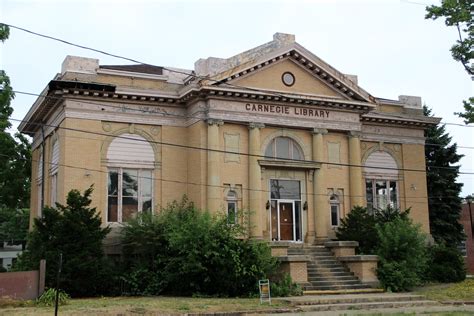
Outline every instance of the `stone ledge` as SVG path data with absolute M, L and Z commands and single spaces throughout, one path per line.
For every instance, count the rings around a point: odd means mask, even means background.
M 352 256 L 345 256 L 337 258 L 341 261 L 346 262 L 375 262 L 379 261 L 379 259 L 377 255 L 356 255 Z
M 311 261 L 310 257 L 305 255 L 295 255 L 293 256 L 281 256 L 277 257 L 278 260 L 282 262 L 307 262 Z
M 329 242 L 325 242 L 324 246 L 328 248 L 343 247 L 358 247 L 359 245 L 360 244 L 356 241 L 327 241 Z

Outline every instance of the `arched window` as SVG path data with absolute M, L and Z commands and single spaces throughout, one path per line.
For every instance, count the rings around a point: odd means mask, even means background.
M 55 203 L 57 202 L 57 184 L 58 174 L 59 162 L 60 156 L 59 143 L 58 139 L 53 140 L 52 152 L 51 165 L 50 169 L 51 183 L 51 200 L 50 202 L 51 206 L 55 207 Z
M 299 145 L 292 139 L 288 137 L 276 137 L 270 142 L 265 151 L 265 155 L 267 158 L 280 159 L 288 159 L 303 160 L 304 158 L 302 151 Z
M 369 155 L 364 165 L 364 170 L 366 185 L 366 195 L 367 207 L 369 210 L 380 209 L 384 209 L 388 207 L 397 208 L 398 206 L 398 190 L 397 186 L 398 174 L 398 167 L 396 162 L 390 154 L 384 151 L 378 151 L 373 152 Z
M 37 179 L 37 198 L 38 196 L 37 205 L 37 213 L 38 217 L 42 217 L 42 210 L 43 202 L 42 204 L 43 198 L 43 169 L 44 165 L 43 156 L 43 144 L 38 150 L 38 158 Z
M 108 178 L 108 203 L 107 222 L 125 222 L 135 217 L 140 212 L 152 212 L 153 204 L 153 185 L 154 153 L 153 149 L 146 139 L 136 134 L 122 134 L 111 142 L 107 152 Z
M 234 190 L 230 190 L 227 195 L 226 197 L 227 205 L 227 220 L 228 224 L 237 224 L 238 220 L 237 212 L 238 200 L 237 194 Z
M 339 199 L 337 195 L 333 194 L 330 198 L 330 210 L 331 226 L 335 227 L 339 226 L 340 220 L 340 203 Z

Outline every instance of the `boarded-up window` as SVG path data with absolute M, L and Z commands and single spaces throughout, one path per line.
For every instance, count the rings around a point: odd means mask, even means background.
M 131 134 L 123 134 L 111 141 L 107 154 L 107 163 L 109 168 L 108 175 L 107 216 L 107 222 L 126 222 L 136 217 L 141 212 L 152 212 L 153 206 L 153 170 L 155 161 L 153 148 L 148 141 L 139 135 Z
M 153 149 L 147 140 L 140 136 L 135 134 L 123 134 L 113 140 L 109 147 L 107 154 L 107 162 L 108 166 L 126 167 L 128 165 L 132 165 L 135 167 L 154 167 L 154 153 Z
M 53 142 L 52 153 L 51 165 L 50 170 L 51 174 L 56 174 L 59 166 L 59 154 L 60 156 L 59 147 L 59 142 L 57 139 Z
M 389 153 L 382 151 L 375 151 L 366 159 L 364 171 L 368 177 L 372 178 L 376 178 L 387 179 L 392 178 L 396 179 L 398 177 L 398 173 L 397 164 L 393 157 Z

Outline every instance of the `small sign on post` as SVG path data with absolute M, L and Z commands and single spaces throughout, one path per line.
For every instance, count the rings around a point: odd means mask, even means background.
M 268 302 L 271 306 L 271 299 L 270 288 L 270 284 L 268 279 L 264 279 L 266 280 L 259 280 L 259 284 L 260 300 L 260 304 L 264 303 L 262 302 Z

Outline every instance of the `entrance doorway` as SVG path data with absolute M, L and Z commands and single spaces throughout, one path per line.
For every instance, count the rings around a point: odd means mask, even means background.
M 271 239 L 274 241 L 301 241 L 302 228 L 301 221 L 301 197 L 300 182 L 295 180 L 290 180 L 270 179 L 271 195 L 271 218 L 270 222 L 271 230 Z

